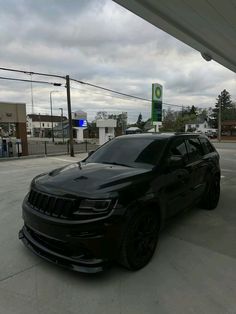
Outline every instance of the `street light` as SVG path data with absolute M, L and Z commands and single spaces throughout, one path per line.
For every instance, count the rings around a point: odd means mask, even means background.
M 51 115 L 51 126 L 52 138 L 52 142 L 54 142 L 54 136 L 53 121 L 52 106 L 52 93 L 56 93 L 59 91 L 51 91 L 50 94 L 50 101 Z
M 221 105 L 221 100 L 219 104 L 218 119 L 218 141 L 221 142 L 221 123 L 222 117 L 221 117 L 222 115 L 221 108 L 222 110 Z
M 59 108 L 57 109 L 61 110 L 61 128 L 62 132 L 63 144 L 64 142 L 64 135 L 63 122 L 63 108 Z

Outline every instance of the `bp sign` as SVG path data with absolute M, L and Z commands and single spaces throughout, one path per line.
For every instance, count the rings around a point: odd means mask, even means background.
M 152 121 L 155 122 L 161 122 L 162 120 L 162 96 L 163 92 L 162 85 L 155 83 L 156 84 L 152 84 Z

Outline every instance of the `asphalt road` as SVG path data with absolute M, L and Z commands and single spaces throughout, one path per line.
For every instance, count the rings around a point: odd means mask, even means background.
M 196 209 L 180 215 L 171 221 L 162 233 L 157 251 L 150 264 L 139 272 L 129 272 L 117 266 L 101 274 L 89 276 L 65 270 L 45 262 L 28 251 L 18 239 L 18 232 L 22 225 L 21 212 L 21 204 L 32 177 L 39 173 L 64 165 L 74 159 L 67 156 L 40 158 L 15 161 L 0 162 L 0 297 L 0 314 L 45 314 L 99 313 L 106 314 L 145 314 L 149 313 L 168 314 L 186 314 L 190 313 L 203 314 L 219 314 L 236 313 L 236 144 L 224 145 L 216 143 L 221 156 L 222 178 L 222 190 L 220 202 L 215 211 L 207 211 Z

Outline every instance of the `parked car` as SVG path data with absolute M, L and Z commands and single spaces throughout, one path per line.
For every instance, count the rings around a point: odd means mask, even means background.
M 229 131 L 221 131 L 221 135 L 224 136 L 230 136 L 231 132 Z
M 211 210 L 217 207 L 220 194 L 220 177 L 219 155 L 206 136 L 195 134 L 154 134 L 129 135 L 118 137 L 108 142 L 93 153 L 86 159 L 35 177 L 30 185 L 30 191 L 26 196 L 23 203 L 23 215 L 24 225 L 18 236 L 30 250 L 41 257 L 62 266 L 83 272 L 98 272 L 109 266 L 111 262 L 116 261 L 131 270 L 137 270 L 147 265 L 154 253 L 158 240 L 158 236 L 167 219 L 180 211 L 198 205 L 203 208 Z
M 211 139 L 217 138 L 217 131 L 215 130 L 207 130 L 205 133 L 206 136 Z

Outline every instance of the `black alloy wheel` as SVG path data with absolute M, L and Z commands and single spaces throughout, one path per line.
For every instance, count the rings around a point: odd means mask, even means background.
M 120 263 L 127 268 L 131 270 L 137 270 L 143 267 L 148 264 L 152 257 L 155 251 L 158 240 L 159 226 L 158 216 L 154 210 L 147 210 L 142 212 L 137 212 L 129 219 L 124 235 L 120 253 Z

